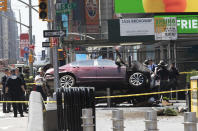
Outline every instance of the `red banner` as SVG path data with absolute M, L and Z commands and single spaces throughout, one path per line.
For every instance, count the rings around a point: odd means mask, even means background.
M 24 54 L 29 52 L 29 34 L 27 33 L 23 33 L 25 34 L 21 34 L 20 37 L 20 57 L 24 57 Z
M 97 0 L 85 0 L 85 13 L 86 19 L 87 33 L 98 33 L 99 31 L 99 1 Z

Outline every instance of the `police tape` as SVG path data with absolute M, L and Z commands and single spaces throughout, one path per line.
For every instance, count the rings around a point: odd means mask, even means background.
M 192 89 L 187 89 L 177 90 L 167 91 L 157 92 L 145 93 L 135 94 L 121 95 L 111 96 L 107 96 L 95 97 L 95 99 L 99 99 L 112 98 L 121 98 L 126 97 L 141 96 L 152 95 L 161 94 L 172 93 L 177 92 L 181 92 L 194 90 L 198 90 L 198 88 L 194 88 Z
M 165 94 L 170 93 L 181 92 L 194 90 L 198 90 L 198 88 L 195 88 L 191 89 L 185 89 L 177 90 L 167 91 L 157 92 L 145 93 L 135 94 L 121 95 L 111 96 L 107 96 L 95 97 L 95 99 L 99 99 L 114 98 L 120 98 L 127 97 L 142 96 L 150 95 Z M 27 103 L 30 101 L 0 101 L 0 103 Z M 56 101 L 43 101 L 43 103 L 56 103 Z
M 26 85 L 35 85 L 40 83 L 26 83 Z
M 198 71 L 195 71 L 191 72 L 179 72 L 179 74 L 187 74 L 196 73 L 194 72 L 198 73 Z

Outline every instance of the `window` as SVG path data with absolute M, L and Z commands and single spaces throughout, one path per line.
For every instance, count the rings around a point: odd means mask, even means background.
M 84 61 L 79 61 L 79 66 L 82 67 L 89 67 L 94 66 L 94 60 L 86 60 Z
M 116 66 L 115 62 L 111 60 L 106 60 L 102 59 L 104 60 L 98 60 L 98 65 L 101 66 L 107 66 L 105 67 L 110 66 Z
M 73 62 L 72 61 L 71 66 L 78 66 L 79 64 L 79 62 Z

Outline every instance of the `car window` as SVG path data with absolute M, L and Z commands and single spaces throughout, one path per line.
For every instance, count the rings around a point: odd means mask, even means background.
M 79 61 L 79 67 L 89 67 L 94 66 L 94 60 L 87 60 L 83 61 Z
M 98 60 L 98 65 L 101 66 L 116 66 L 115 62 L 111 60 L 106 60 L 102 59 L 104 60 Z
M 78 66 L 80 64 L 77 62 L 73 62 L 69 65 L 74 66 Z

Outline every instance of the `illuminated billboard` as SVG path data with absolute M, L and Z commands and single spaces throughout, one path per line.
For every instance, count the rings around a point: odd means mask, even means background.
M 198 0 L 115 0 L 115 12 L 118 13 L 166 13 L 189 12 L 198 12 L 198 7 L 197 9 L 198 1 Z

